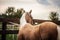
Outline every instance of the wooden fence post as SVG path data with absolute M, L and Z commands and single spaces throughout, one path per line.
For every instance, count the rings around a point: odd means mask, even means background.
M 7 25 L 6 27 L 7 23 L 6 22 L 2 22 L 2 40 L 6 40 L 6 29 Z

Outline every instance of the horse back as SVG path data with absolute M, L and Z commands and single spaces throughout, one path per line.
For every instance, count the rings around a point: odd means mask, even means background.
M 51 22 L 43 22 L 45 23 L 41 23 L 40 27 L 40 31 L 41 37 L 43 40 L 57 40 L 57 36 L 58 34 L 57 29 L 57 25 L 55 23 Z

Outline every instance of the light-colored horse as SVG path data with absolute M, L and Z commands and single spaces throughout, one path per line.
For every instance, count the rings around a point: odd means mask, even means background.
M 33 23 L 31 15 L 31 10 L 30 12 L 24 13 L 21 18 L 20 21 L 20 26 L 18 36 L 18 40 L 60 40 L 60 27 L 55 24 L 56 23 L 50 22 L 44 22 L 38 25 L 34 25 L 34 26 L 30 24 L 34 24 Z M 27 14 L 28 13 L 30 14 Z

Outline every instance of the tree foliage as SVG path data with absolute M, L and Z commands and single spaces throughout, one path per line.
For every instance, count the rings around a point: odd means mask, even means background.
M 15 11 L 15 7 L 8 7 L 8 8 L 5 13 L 6 14 L 2 14 L 3 17 L 8 18 L 16 18 L 14 17 L 20 18 L 25 11 L 23 8 L 17 9 L 17 11 Z
M 16 8 L 12 7 L 8 7 L 7 11 L 6 9 L 6 14 L 8 15 L 12 15 L 14 13 L 14 9 Z
M 15 14 L 16 17 L 20 18 L 25 11 L 22 7 L 21 9 L 17 9 L 17 12 Z
M 53 21 L 58 21 L 59 19 L 59 14 L 56 12 L 51 12 L 49 16 L 49 18 Z

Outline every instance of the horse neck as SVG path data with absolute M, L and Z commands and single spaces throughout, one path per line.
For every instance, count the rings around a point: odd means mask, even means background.
M 24 26 L 27 22 L 26 23 L 25 17 L 26 13 L 24 13 L 21 18 L 20 21 L 20 26 Z

